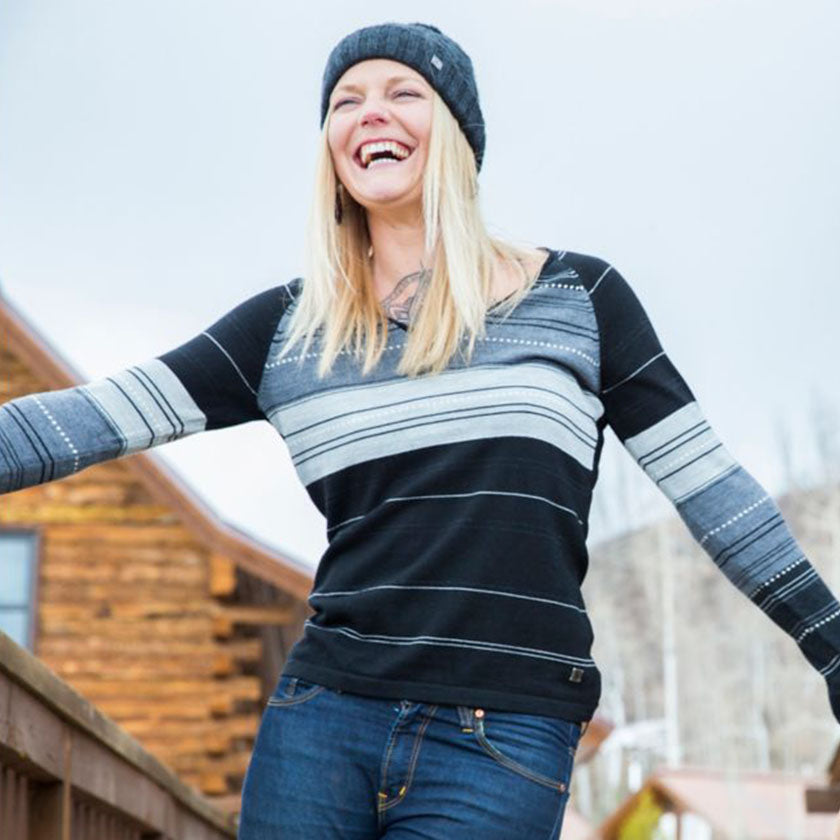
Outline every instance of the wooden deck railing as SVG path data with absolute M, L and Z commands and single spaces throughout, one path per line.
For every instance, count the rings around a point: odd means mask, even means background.
M 125 732 L 38 660 L 0 631 L 0 839 L 5 840 L 226 840 L 237 835 L 231 818 L 222 814 Z

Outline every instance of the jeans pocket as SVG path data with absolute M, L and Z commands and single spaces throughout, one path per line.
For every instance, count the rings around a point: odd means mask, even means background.
M 267 700 L 267 705 L 276 707 L 293 705 L 305 702 L 325 690 L 325 686 L 310 682 L 300 677 L 283 674 L 279 679 L 272 696 Z
M 473 736 L 485 752 L 495 760 L 512 771 L 543 785 L 565 793 L 568 789 L 573 763 L 573 757 L 580 735 L 580 724 L 560 718 L 490 710 L 471 709 L 473 722 Z

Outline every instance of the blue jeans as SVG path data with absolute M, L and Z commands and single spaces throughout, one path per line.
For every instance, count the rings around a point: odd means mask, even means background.
M 282 675 L 264 712 L 244 782 L 238 840 L 456 840 L 557 840 L 562 825 L 575 754 L 583 725 L 555 717 L 373 697 L 335 690 L 292 676 Z

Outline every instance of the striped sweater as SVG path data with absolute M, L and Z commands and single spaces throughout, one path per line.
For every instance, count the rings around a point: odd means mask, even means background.
M 283 671 L 330 687 L 386 698 L 469 705 L 585 721 L 594 714 L 601 691 L 600 673 L 590 654 L 594 634 L 580 588 L 587 571 L 588 518 L 606 424 L 676 508 L 691 533 L 727 578 L 796 641 L 806 659 L 826 678 L 833 713 L 840 721 L 840 606 L 797 544 L 772 498 L 722 445 L 681 375 L 668 358 L 637 296 L 617 269 L 595 256 L 543 248 L 549 255 L 534 286 L 507 317 L 489 309 L 486 334 L 468 365 L 458 354 L 443 373 L 412 378 L 395 373 L 408 326 L 389 319 L 387 348 L 377 369 L 363 377 L 351 353 L 340 354 L 328 379 L 317 380 L 318 339 L 303 359 L 298 351 L 277 359 L 302 282 L 300 278 L 249 297 L 194 338 L 158 357 L 85 385 L 20 397 L 0 406 L 0 493 L 61 478 L 93 465 L 200 432 L 262 419 L 270 422 L 287 444 L 298 476 L 326 521 L 328 546 L 319 561 L 309 602 L 314 610 Z

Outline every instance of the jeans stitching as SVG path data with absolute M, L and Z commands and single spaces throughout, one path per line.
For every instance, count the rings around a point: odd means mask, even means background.
M 412 755 L 409 766 L 406 781 L 397 797 L 385 802 L 380 805 L 382 812 L 402 801 L 406 796 L 413 780 L 413 776 L 420 750 L 420 747 L 426 731 L 438 707 L 434 704 L 426 716 L 415 738 Z
M 561 780 L 554 780 L 530 770 L 506 755 L 493 746 L 486 737 L 483 719 L 479 718 L 475 732 L 475 736 L 478 742 L 488 755 L 499 763 L 532 780 L 563 793 L 567 790 L 567 784 Z
M 564 820 L 564 815 L 570 795 L 567 789 L 561 796 L 560 805 L 556 819 L 551 831 L 546 839 L 547 840 L 557 840 Z
M 268 699 L 267 706 L 282 707 L 289 706 L 305 702 L 325 690 L 325 687 L 318 685 L 312 690 L 302 694 L 286 698 L 280 698 L 272 697 Z
M 402 715 L 400 714 L 391 730 L 382 766 L 382 776 L 377 794 L 377 809 L 380 820 L 384 809 L 381 795 L 381 790 L 387 787 L 387 777 L 390 760 L 397 734 L 401 726 Z
M 473 710 L 468 707 L 460 705 L 457 708 L 462 729 L 466 728 L 472 729 L 472 714 Z

